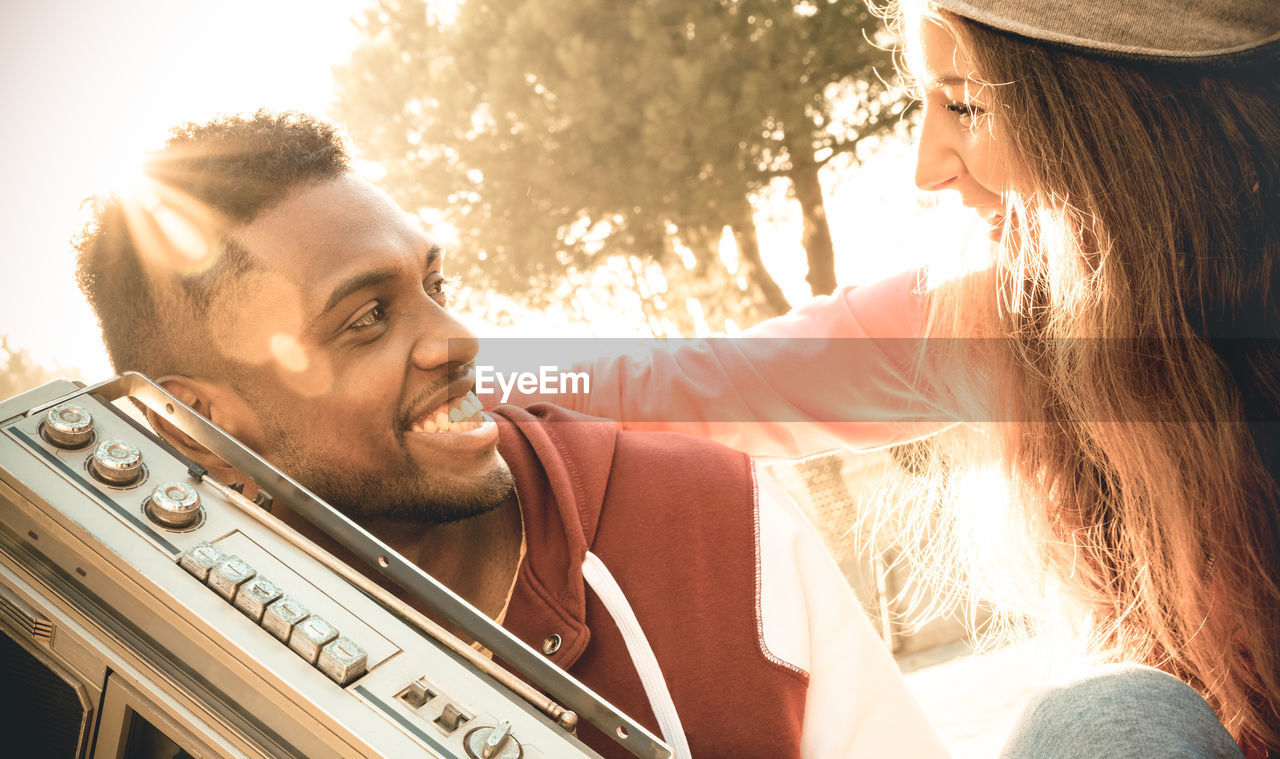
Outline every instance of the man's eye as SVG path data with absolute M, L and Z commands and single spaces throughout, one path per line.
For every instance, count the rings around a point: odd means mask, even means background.
M 377 326 L 386 321 L 387 316 L 386 309 L 382 304 L 376 304 L 350 324 L 346 328 L 351 331 L 358 331 Z
M 426 293 L 431 297 L 435 299 L 442 304 L 447 302 L 449 295 L 455 291 L 459 284 L 459 278 L 455 276 L 451 277 L 446 277 L 439 275 L 434 275 L 423 281 L 423 285 Z

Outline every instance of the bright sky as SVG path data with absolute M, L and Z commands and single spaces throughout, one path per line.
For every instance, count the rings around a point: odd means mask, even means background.
M 357 40 L 349 18 L 366 4 L 363 0 L 138 0 L 112 3 L 77 0 L 0 3 L 0 56 L 4 71 L 0 94 L 5 114 L 0 123 L 0 163 L 6 172 L 0 186 L 0 269 L 4 272 L 0 297 L 0 331 L 44 364 L 60 363 L 78 368 L 87 382 L 111 376 L 93 317 L 74 284 L 74 260 L 68 242 L 81 225 L 80 202 L 96 189 L 116 181 L 141 150 L 158 145 L 171 125 L 229 111 L 294 108 L 324 113 L 332 95 L 331 66 L 344 60 Z
M 294 108 L 324 115 L 332 98 L 332 67 L 346 60 L 358 37 L 350 18 L 373 0 L 137 0 L 113 3 L 73 0 L 0 3 L 0 52 L 4 73 L 0 99 L 6 115 L 0 123 L 0 150 L 6 175 L 0 186 L 0 284 L 0 332 L 44 365 L 64 365 L 70 375 L 93 383 L 111 375 L 93 316 L 74 283 L 74 258 L 69 241 L 82 224 L 81 201 L 96 190 L 121 181 L 142 150 L 158 145 L 171 125 L 224 112 Z M 947 256 L 973 234 L 971 219 L 950 206 L 922 215 L 911 180 L 912 155 L 900 144 L 827 189 L 829 217 L 836 245 L 838 277 L 843 284 L 870 281 L 904 269 L 940 252 Z M 798 208 L 782 191 L 767 194 L 757 217 L 764 259 L 794 305 L 808 299 Z

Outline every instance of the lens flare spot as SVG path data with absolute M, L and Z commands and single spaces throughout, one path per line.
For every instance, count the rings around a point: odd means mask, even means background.
M 279 355 L 289 355 L 289 346 L 278 340 L 280 336 L 302 335 L 302 306 L 297 287 L 282 276 L 269 272 L 255 273 L 245 275 L 243 286 L 221 288 L 210 310 L 210 330 L 214 346 L 224 357 L 243 364 L 262 365 L 272 362 L 284 368 L 287 364 Z M 295 336 L 294 344 L 301 348 Z
M 160 206 L 153 214 L 154 220 L 176 254 L 190 263 L 183 270 L 189 270 L 193 267 L 202 268 L 207 264 L 206 260 L 214 253 L 216 246 L 211 244 L 209 239 L 201 228 L 189 218 L 182 215 L 167 206 Z
M 306 371 L 292 371 L 277 360 L 275 374 L 280 383 L 290 391 L 304 397 L 316 397 L 324 395 L 332 390 L 334 383 L 334 377 L 332 363 L 323 351 L 314 350 L 310 351 L 304 350 L 303 356 L 307 364 Z
M 282 333 L 274 333 L 269 340 L 269 350 L 277 365 L 290 372 L 299 373 L 306 371 L 310 364 L 305 348 L 301 345 L 293 335 Z
M 137 183 L 120 193 L 120 204 L 139 253 L 147 265 L 169 274 L 193 275 L 208 270 L 222 253 L 222 232 L 227 224 L 216 213 L 200 202 L 151 178 L 143 177 Z

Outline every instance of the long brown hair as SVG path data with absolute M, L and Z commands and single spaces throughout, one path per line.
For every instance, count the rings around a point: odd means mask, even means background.
M 1015 512 L 1026 534 L 1036 535 L 1037 558 L 1090 613 L 1094 639 L 1113 658 L 1147 663 L 1175 674 L 1201 691 L 1232 734 L 1280 747 L 1280 356 L 1280 106 L 1276 60 L 1212 71 L 1109 61 L 1011 35 L 941 12 L 986 81 L 992 124 L 1015 152 L 1020 193 L 1010 193 L 1009 228 L 991 270 L 935 292 L 927 334 L 932 338 L 999 336 L 963 353 L 969 372 L 976 355 L 989 364 L 976 386 L 1004 422 L 986 427 L 1020 505 Z M 950 453 L 939 477 L 954 478 L 967 464 Z

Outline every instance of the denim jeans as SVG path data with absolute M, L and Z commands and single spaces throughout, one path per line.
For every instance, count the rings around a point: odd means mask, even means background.
M 1034 697 L 1016 724 L 1000 756 L 1004 759 L 1242 759 L 1241 751 L 1201 696 L 1186 684 L 1169 674 L 1145 667 L 1125 664 L 1100 667 L 1080 678 L 1049 687 Z

